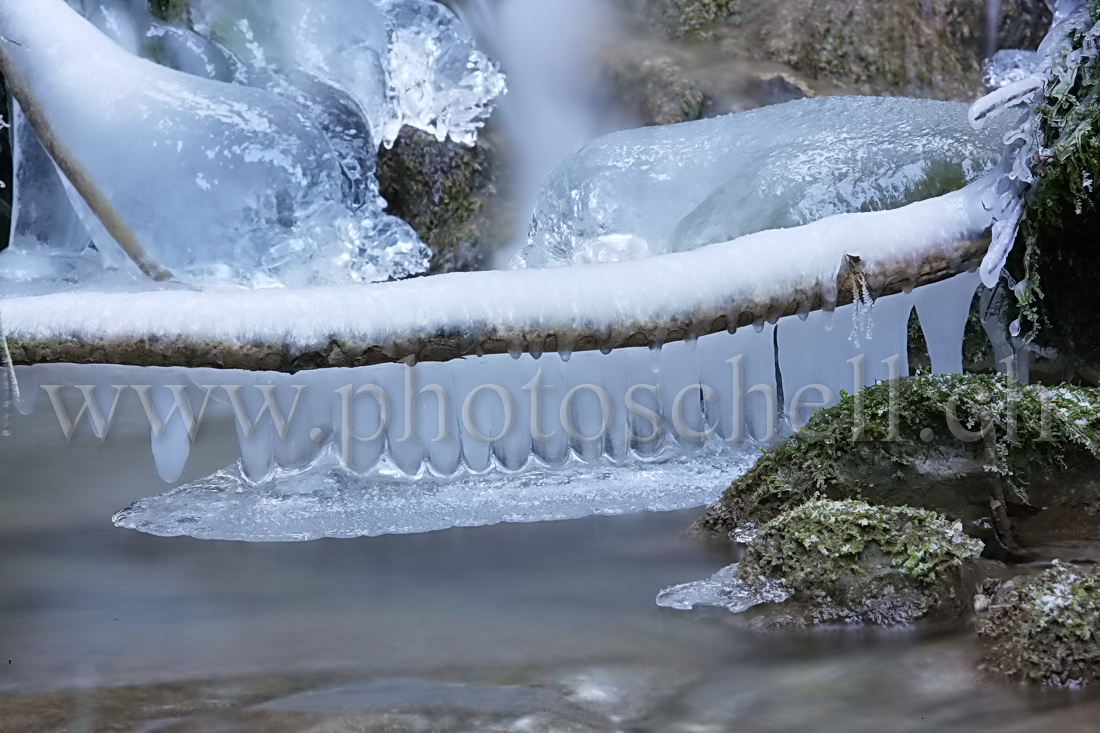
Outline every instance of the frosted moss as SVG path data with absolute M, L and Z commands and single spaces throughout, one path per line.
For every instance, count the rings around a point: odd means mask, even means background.
M 1097 264 L 1094 245 L 1100 207 L 1100 130 L 1100 25 L 1091 29 L 1079 28 L 1072 31 L 1038 112 L 1040 152 L 1031 163 L 1038 180 L 1029 195 L 1025 216 L 1020 229 L 1016 258 L 1010 265 L 1023 284 L 1018 292 L 1023 319 L 1028 323 L 1028 340 L 1042 339 L 1070 352 L 1095 369 L 1100 362 L 1100 353 L 1093 336 L 1100 322 L 1089 285 Z M 1100 22 L 1100 3 L 1088 3 L 1092 23 Z
M 784 513 L 764 526 L 752 542 L 741 566 L 742 577 L 780 578 L 793 589 L 800 589 L 838 583 L 846 574 L 865 575 L 864 553 L 874 544 L 886 555 L 890 568 L 924 584 L 935 582 L 948 569 L 980 556 L 984 544 L 965 535 L 960 523 L 950 521 L 935 512 L 907 507 L 876 507 L 856 500 L 838 501 L 815 499 Z

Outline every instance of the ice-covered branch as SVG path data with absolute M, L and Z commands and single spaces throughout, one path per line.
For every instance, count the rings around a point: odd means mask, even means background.
M 10 93 L 17 100 L 34 132 L 55 163 L 124 252 L 144 274 L 158 281 L 174 280 L 173 274 L 148 252 L 133 230 L 125 221 L 100 187 L 79 160 L 56 132 L 27 78 L 27 73 L 19 55 L 13 52 L 14 47 L 22 49 L 22 45 L 7 36 L 12 30 L 12 17 L 0 13 L 0 33 L 4 34 L 0 41 L 0 72 Z
M 805 226 L 757 233 L 729 242 L 641 260 L 570 268 L 464 273 L 373 285 L 224 293 L 166 292 L 102 294 L 76 293 L 7 300 L 3 305 L 15 363 L 61 362 L 220 367 L 287 371 L 334 366 L 353 366 L 406 360 L 441 361 L 474 354 L 593 350 L 661 344 L 850 303 L 859 291 L 879 296 L 934 282 L 977 266 L 986 252 L 991 217 L 981 202 L 984 180 L 961 191 L 889 211 L 838 215 Z

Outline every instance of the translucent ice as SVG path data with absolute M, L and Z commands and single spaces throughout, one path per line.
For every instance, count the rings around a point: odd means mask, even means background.
M 475 48 L 470 33 L 449 9 L 435 0 L 375 0 L 387 17 L 389 48 L 387 60 L 389 115 L 381 138 L 384 143 L 391 146 L 402 126 L 407 124 L 435 135 L 440 141 L 449 138 L 471 146 L 493 107 L 493 101 L 505 91 L 505 80 L 494 62 Z
M 734 613 L 739 613 L 765 603 L 780 603 L 788 599 L 790 594 L 781 584 L 775 581 L 764 580 L 754 584 L 747 583 L 739 578 L 739 566 L 735 564 L 725 568 L 708 579 L 679 585 L 664 589 L 657 595 L 657 605 L 678 610 L 690 610 L 697 606 L 714 606 L 724 608 Z
M 405 224 L 382 213 L 376 205 L 356 210 L 345 201 L 345 180 L 337 154 L 321 127 L 298 106 L 265 91 L 205 79 L 174 71 L 130 55 L 59 0 L 42 0 L 33 4 L 6 3 L 0 11 L 0 32 L 11 41 L 3 51 L 33 97 L 56 142 L 70 153 L 73 165 L 98 189 L 144 249 L 178 276 L 195 281 L 232 280 L 249 284 L 283 284 L 376 280 L 418 273 L 426 267 L 427 251 Z M 91 236 L 102 253 L 117 247 L 104 227 L 92 227 Z
M 1038 64 L 1038 56 L 1035 51 L 1023 50 L 1001 50 L 983 63 L 983 81 L 989 87 L 996 89 L 1021 80 L 1033 74 Z
M 196 3 L 197 29 L 225 45 L 259 75 L 250 83 L 267 83 L 265 73 L 290 74 L 296 70 L 308 72 L 350 93 L 370 121 L 373 141 L 391 145 L 404 125 L 411 125 L 444 139 L 448 138 L 470 145 L 493 108 L 493 100 L 504 91 L 504 79 L 494 63 L 475 48 L 470 34 L 450 10 L 434 0 L 200 0 Z
M 535 522 L 647 511 L 668 511 L 704 505 L 715 500 L 733 477 L 748 468 L 749 459 L 728 454 L 701 459 L 680 458 L 658 463 L 638 463 L 618 468 L 575 465 L 567 469 L 530 471 L 523 474 L 494 473 L 444 480 L 427 475 L 414 478 L 382 473 L 366 477 L 352 475 L 333 462 L 302 473 L 280 474 L 257 484 L 248 480 L 236 466 L 204 479 L 135 503 L 114 516 L 115 525 L 157 535 L 258 542 L 303 541 L 329 537 L 352 537 L 425 532 L 460 526 L 481 526 L 505 522 Z
M 803 100 L 720 118 L 616 133 L 589 144 L 553 171 L 544 185 L 533 216 L 528 245 L 515 264 L 528 267 L 565 266 L 694 248 L 764 230 L 796 226 L 840 213 L 894 208 L 965 186 L 996 162 L 1003 148 L 1001 128 L 976 132 L 967 125 L 965 105 L 922 100 L 847 97 Z

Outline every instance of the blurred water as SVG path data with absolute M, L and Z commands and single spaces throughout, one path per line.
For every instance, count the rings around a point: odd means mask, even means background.
M 0 516 L 0 640 L 0 669 L 0 730 L 26 730 L 46 698 L 53 715 L 71 695 L 79 695 L 80 729 L 126 729 L 120 722 L 140 719 L 156 690 L 127 697 L 117 686 L 206 681 L 194 701 L 234 699 L 247 678 L 296 680 L 290 688 L 318 691 L 307 696 L 273 692 L 262 709 L 235 713 L 226 703 L 214 717 L 227 725 L 241 715 L 321 715 L 385 709 L 462 708 L 463 715 L 507 717 L 528 708 L 574 711 L 591 717 L 589 730 L 720 731 L 987 731 L 1086 730 L 1099 705 L 1094 697 L 1065 693 L 1031 693 L 991 684 L 976 673 L 971 631 L 931 637 L 909 632 L 846 631 L 798 635 L 755 635 L 730 622 L 734 617 L 721 611 L 675 612 L 655 606 L 655 593 L 670 584 L 710 574 L 736 558 L 729 543 L 707 543 L 683 533 L 698 511 L 453 530 L 423 534 L 295 544 L 246 544 L 160 538 L 115 528 L 108 521 L 113 510 L 160 487 L 143 429 L 113 431 L 105 444 L 81 433 L 66 447 L 55 422 L 41 410 L 28 418 L 16 417 L 12 437 L 0 439 L 4 511 Z M 205 426 L 184 481 L 215 469 L 235 450 L 228 425 Z M 186 730 L 221 730 L 205 717 Z M 54 698 L 34 694 L 45 690 L 77 690 Z

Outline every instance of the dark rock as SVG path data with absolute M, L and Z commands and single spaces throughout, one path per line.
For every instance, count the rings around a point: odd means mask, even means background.
M 381 148 L 377 172 L 381 193 L 388 203 L 388 211 L 409 223 L 432 250 L 431 274 L 482 269 L 490 255 L 506 236 L 500 220 L 497 186 L 501 145 L 498 134 L 484 130 L 475 146 L 469 147 L 448 140 L 441 142 L 429 134 L 406 126 L 391 149 Z
M 1048 28 L 1051 16 L 1044 0 L 1003 0 L 996 38 L 990 40 L 986 4 L 965 0 L 708 0 L 618 0 L 630 16 L 643 18 L 642 27 L 671 42 L 672 49 L 697 51 L 697 64 L 677 59 L 679 84 L 671 88 L 674 109 L 684 83 L 706 96 L 715 97 L 715 81 L 710 76 L 714 56 L 722 57 L 731 77 L 746 74 L 746 67 L 771 63 L 781 68 L 762 74 L 760 67 L 754 71 L 759 78 L 799 78 L 793 86 L 803 92 L 813 86 L 818 94 L 845 92 L 918 96 L 971 101 L 980 89 L 980 65 L 987 52 L 997 48 L 1036 48 Z M 659 88 L 668 71 L 663 69 L 641 84 L 643 88 Z M 633 84 L 644 69 L 635 64 L 635 74 L 612 75 L 619 83 Z M 719 103 L 711 106 L 713 114 L 736 110 Z M 612 67 L 623 67 L 624 61 L 612 59 Z M 629 86 L 626 98 L 636 95 Z

